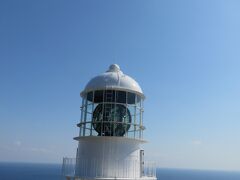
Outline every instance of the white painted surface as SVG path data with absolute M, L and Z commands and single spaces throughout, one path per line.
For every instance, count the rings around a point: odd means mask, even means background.
M 117 178 L 138 178 L 141 176 L 140 169 L 140 145 L 143 141 L 134 140 L 121 137 L 108 137 L 100 136 L 98 137 L 90 137 L 80 138 L 79 141 L 76 164 L 75 176 L 92 178 L 96 177 Z
M 89 81 L 85 87 L 84 91 L 81 94 L 81 96 L 90 91 L 97 90 L 112 89 L 116 90 L 120 90 L 132 92 L 136 93 L 143 97 L 144 97 L 143 91 L 142 90 L 138 83 L 132 78 L 130 76 L 126 75 L 121 71 L 119 66 L 115 64 L 112 64 L 106 72 L 99 75 L 93 78 Z

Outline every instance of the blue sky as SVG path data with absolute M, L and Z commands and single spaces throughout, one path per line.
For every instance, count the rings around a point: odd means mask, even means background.
M 145 144 L 146 156 L 157 161 L 160 167 L 236 170 L 240 170 L 240 69 L 240 2 L 236 0 L 205 0 L 201 1 L 185 0 L 118 1 L 76 1 L 13 1 L 0 1 L 0 116 L 0 161 L 49 162 L 60 163 L 63 156 L 75 156 L 77 143 L 72 138 L 78 135 L 78 129 L 76 125 L 79 121 L 81 100 L 79 94 L 90 78 L 105 71 L 111 63 L 119 64 L 123 72 L 135 78 L 141 86 L 146 96 L 144 118 L 146 127 L 145 138 L 151 143 Z

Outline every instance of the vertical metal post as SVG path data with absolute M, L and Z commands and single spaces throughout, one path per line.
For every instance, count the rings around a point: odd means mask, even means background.
M 135 98 L 134 107 L 134 138 L 135 140 L 136 130 L 136 119 L 137 105 L 137 94 L 135 94 Z
M 100 136 L 104 135 L 103 134 L 103 123 L 104 119 L 105 105 L 105 90 L 103 90 L 103 96 L 102 109 L 102 113 L 103 111 L 102 115 L 101 128 L 101 135 Z
M 125 117 L 126 117 L 127 117 L 128 107 L 128 92 L 126 92 L 126 99 L 125 106 L 126 104 L 126 109 L 125 114 L 126 112 Z M 128 136 L 128 131 L 127 130 L 128 124 L 127 123 L 129 122 L 126 122 L 126 118 L 124 120 L 125 129 L 126 135 L 127 138 Z M 131 114 L 129 115 L 131 116 Z M 130 118 L 131 118 L 132 117 L 130 117 Z
M 92 113 L 91 118 L 91 122 L 93 119 L 94 105 L 94 101 L 95 91 L 93 91 L 92 105 L 92 110 L 91 115 Z M 90 136 L 92 136 L 93 126 L 92 121 L 91 124 Z
M 142 136 L 143 128 L 143 124 L 142 120 L 143 116 L 143 102 L 141 97 L 140 102 L 140 139 L 144 138 Z
M 83 114 L 84 110 L 83 112 L 84 104 L 84 96 L 82 99 L 81 111 L 80 124 L 81 124 L 80 127 L 79 136 L 81 136 L 82 130 Z
M 88 110 L 88 101 L 86 97 L 84 97 L 85 101 L 84 105 L 85 103 L 84 108 L 85 106 L 84 111 L 85 109 L 84 114 L 84 118 L 83 131 L 83 136 L 85 136 L 86 126 L 87 110 L 88 112 L 87 108 Z

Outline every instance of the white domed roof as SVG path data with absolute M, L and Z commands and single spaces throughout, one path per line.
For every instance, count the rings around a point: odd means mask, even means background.
M 81 94 L 81 96 L 86 93 L 90 91 L 97 90 L 113 89 L 118 90 L 128 91 L 136 93 L 144 97 L 144 95 L 141 88 L 137 82 L 132 78 L 124 74 L 123 73 L 120 69 L 120 67 L 116 64 L 112 64 L 106 72 L 99 75 L 91 79 L 86 86 L 84 90 Z

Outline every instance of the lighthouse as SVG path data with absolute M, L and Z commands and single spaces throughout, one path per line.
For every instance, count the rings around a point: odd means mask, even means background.
M 76 125 L 79 127 L 79 135 L 74 138 L 78 143 L 76 158 L 63 157 L 62 172 L 66 179 L 83 180 L 156 180 L 156 173 L 155 164 L 152 162 L 147 162 L 144 157 L 144 151 L 142 148 L 142 144 L 146 143 L 143 137 L 143 133 L 145 129 L 143 121 L 143 102 L 145 97 L 141 88 L 135 80 L 122 72 L 120 68 L 117 64 L 114 64 L 109 67 L 107 71 L 91 79 L 80 94 L 82 99 L 80 123 Z

